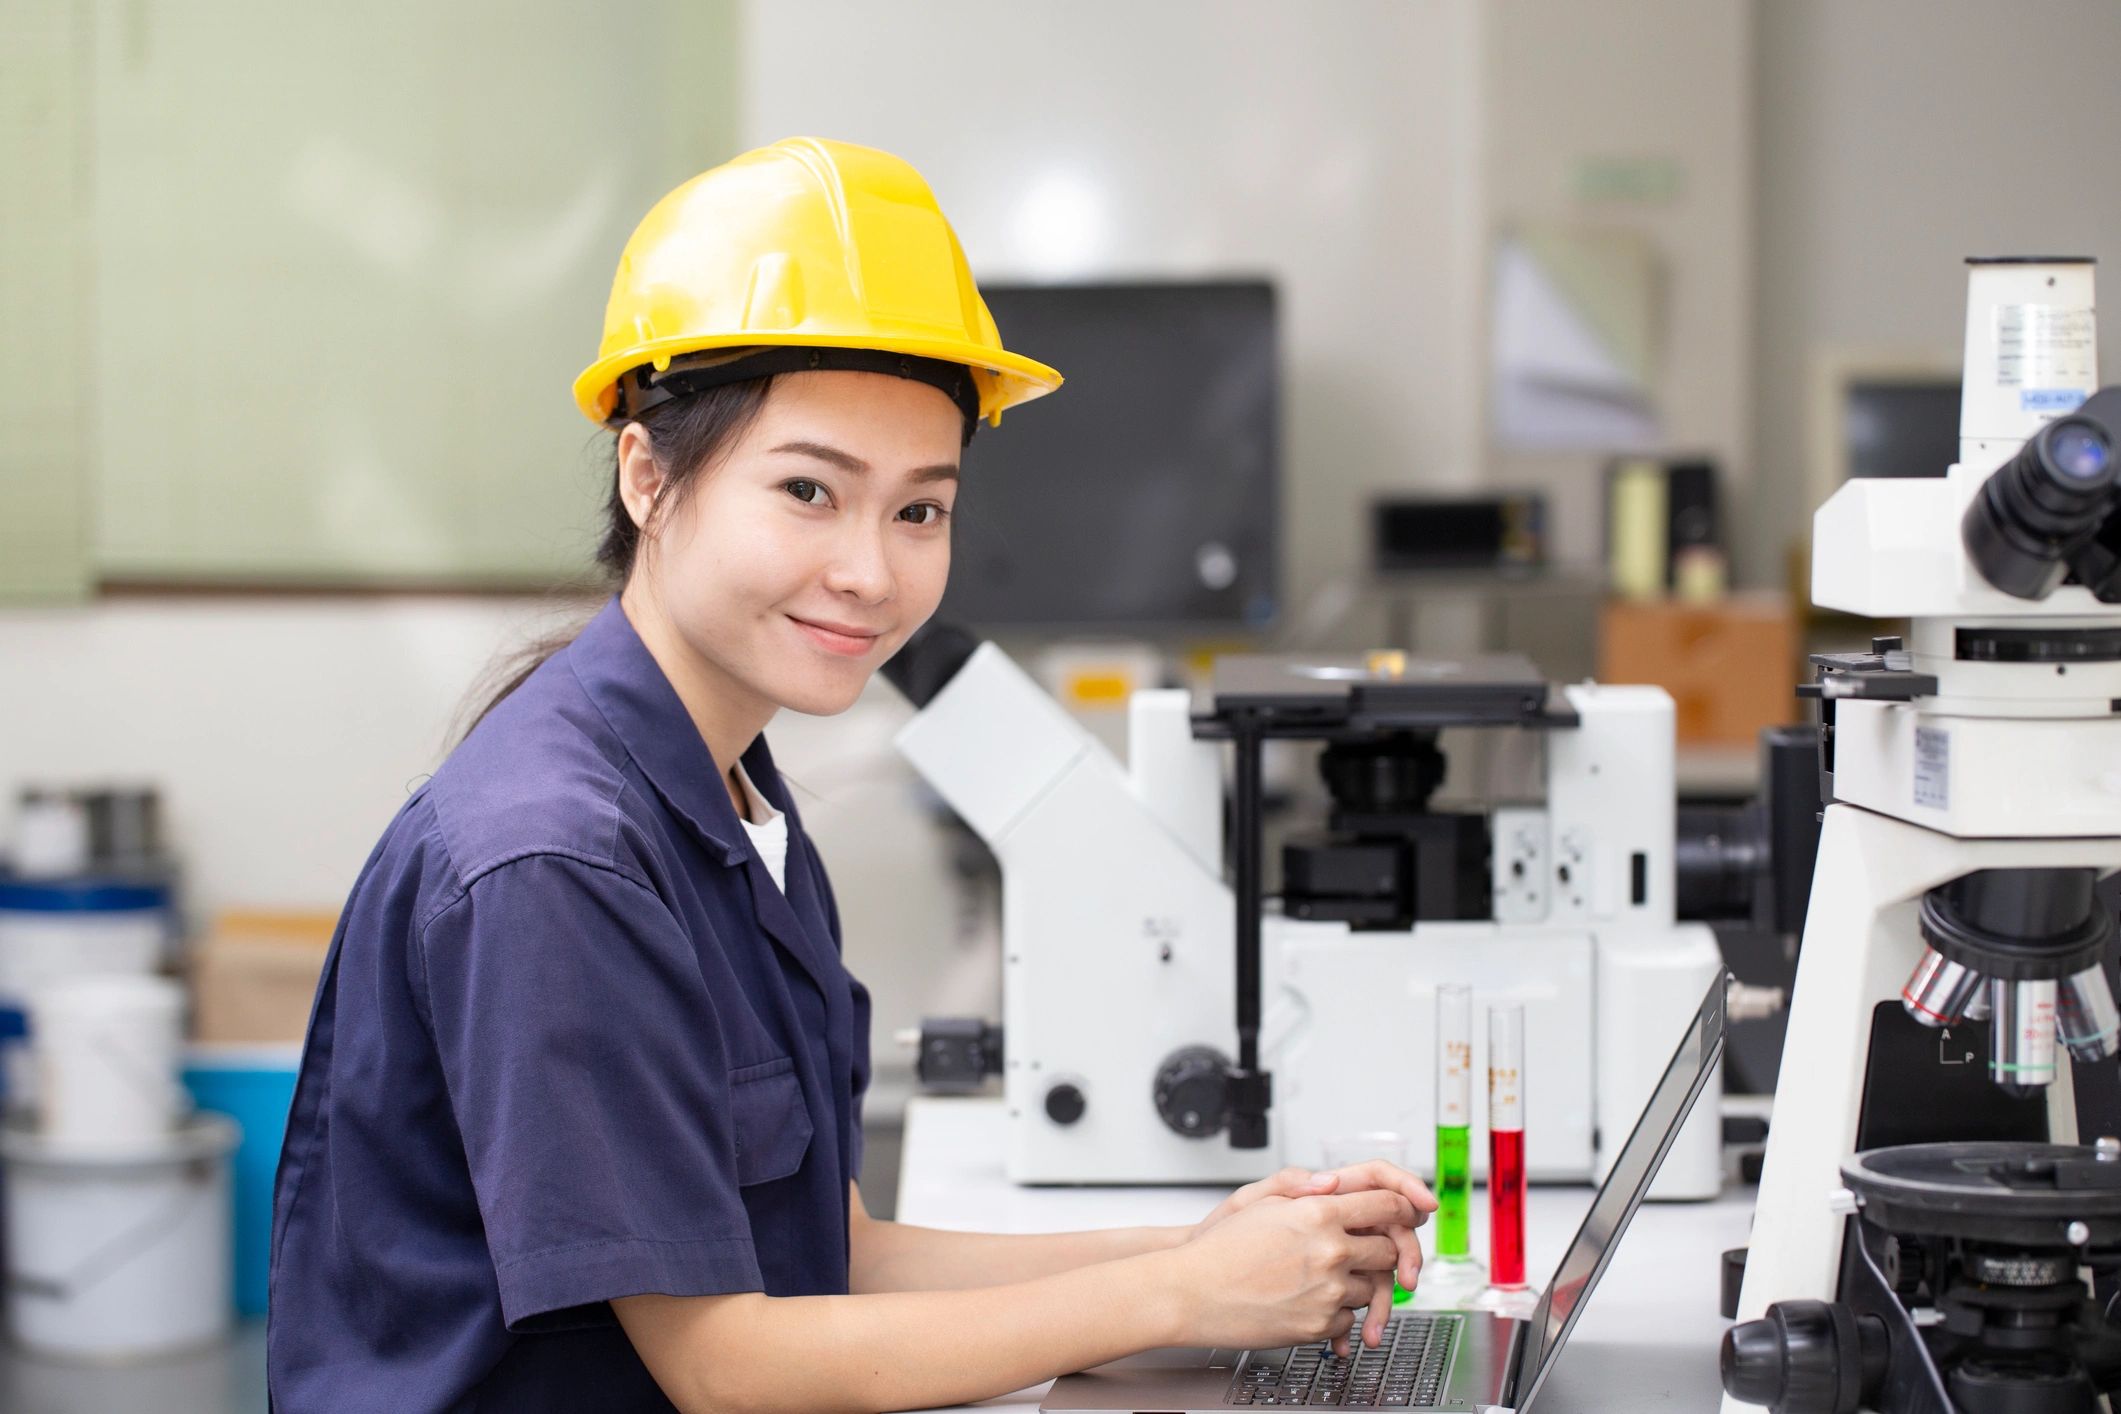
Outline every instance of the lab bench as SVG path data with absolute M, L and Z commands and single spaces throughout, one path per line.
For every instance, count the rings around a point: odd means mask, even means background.
M 1753 1208 L 1753 1189 L 1733 1186 L 1712 1202 L 1643 1205 L 1565 1347 L 1539 1408 L 1571 1414 L 1640 1414 L 1652 1410 L 1713 1410 L 1721 1396 L 1716 1355 L 1726 1323 L 1718 1314 L 1721 1252 L 1746 1244 Z M 1007 1116 L 1001 1099 L 916 1097 L 907 1104 L 897 1214 L 899 1221 L 934 1228 L 1027 1233 L 1099 1227 L 1191 1224 L 1206 1214 L 1228 1191 L 1209 1187 L 1018 1187 L 1002 1173 Z M 1552 1272 L 1591 1200 L 1590 1186 L 1533 1186 L 1528 1207 L 1527 1272 L 1536 1279 Z M 978 1408 L 1033 1410 L 1046 1390 L 1043 1385 L 981 1403 Z M 1486 1229 L 1485 1190 L 1472 1193 L 1476 1249 Z

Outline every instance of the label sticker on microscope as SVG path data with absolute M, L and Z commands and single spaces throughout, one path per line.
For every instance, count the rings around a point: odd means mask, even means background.
M 2019 395 L 2020 411 L 2066 414 L 2075 410 L 2086 400 L 2087 393 L 2083 389 L 2065 388 L 2022 388 Z
M 2054 389 L 2075 385 L 2088 391 L 2095 385 L 2096 320 L 2092 309 L 2042 304 L 2000 305 L 1996 310 L 1996 364 L 1998 385 L 2005 388 Z
M 1949 731 L 1941 727 L 1918 726 L 1915 730 L 1913 799 L 1916 805 L 1944 809 L 1948 808 L 1949 782 Z

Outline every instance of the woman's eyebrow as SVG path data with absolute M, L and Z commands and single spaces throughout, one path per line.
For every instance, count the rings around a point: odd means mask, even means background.
M 855 455 L 827 444 L 809 441 L 794 441 L 781 444 L 771 449 L 773 453 L 787 453 L 806 456 L 821 460 L 851 473 L 862 474 L 871 470 L 870 464 Z M 919 483 L 959 479 L 958 465 L 945 463 L 918 468 L 908 474 L 908 479 Z

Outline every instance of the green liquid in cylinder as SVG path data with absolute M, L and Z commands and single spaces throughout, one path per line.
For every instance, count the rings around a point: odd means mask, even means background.
M 1436 1183 L 1434 1192 L 1440 1204 L 1436 1216 L 1436 1254 L 1441 1257 L 1469 1257 L 1469 1126 L 1438 1126 L 1436 1130 Z

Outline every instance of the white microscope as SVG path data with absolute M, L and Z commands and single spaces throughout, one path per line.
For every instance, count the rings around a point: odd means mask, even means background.
M 2091 1411 L 2121 1382 L 2121 1343 L 2082 1278 L 2121 1270 L 2121 1143 L 2080 1146 L 2070 1064 L 2111 1066 L 2121 1029 L 2105 966 L 2116 924 L 2093 888 L 2121 865 L 2121 499 L 2116 483 L 2121 387 L 2097 394 L 2092 262 L 2046 259 L 1970 261 L 1959 462 L 1943 478 L 1849 481 L 1815 517 L 1813 597 L 1820 606 L 1911 622 L 1910 642 L 1818 658 L 1827 805 L 1736 1326 L 1724 1347 L 1725 1414 L 1762 1404 L 1787 1413 Z
M 1437 986 L 1470 984 L 1477 1004 L 1520 1002 L 1525 1006 L 1528 1171 L 1534 1179 L 1583 1181 L 1603 1175 L 1722 959 L 1707 926 L 1675 922 L 1673 705 L 1661 688 L 1587 685 L 1553 689 L 1520 657 L 1434 663 L 1399 654 L 1224 657 L 1198 714 L 1188 691 L 1138 691 L 1130 701 L 1128 759 L 1124 765 L 996 646 L 946 634 L 918 642 L 885 670 L 920 709 L 897 739 L 903 754 L 997 855 L 1002 873 L 1007 1174 L 1021 1183 L 1239 1183 L 1287 1163 L 1320 1166 L 1329 1137 L 1388 1129 L 1406 1137 L 1417 1170 L 1433 1163 Z M 1335 804 L 1330 832 L 1286 843 L 1279 910 L 1263 897 L 1261 750 L 1270 737 L 1326 741 L 1322 767 Z M 1428 808 L 1444 767 L 1435 734 L 1448 726 L 1508 733 L 1543 753 L 1544 798 L 1472 814 Z M 1660 1197 L 1706 1197 L 1721 1186 L 1717 1106 L 1704 1104 L 1677 1142 L 1660 1175 Z M 976 1024 L 956 1042 L 1003 1050 Z M 1476 1024 L 1475 1075 L 1482 1073 L 1485 1028 Z

